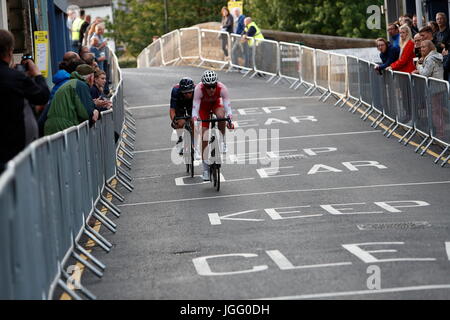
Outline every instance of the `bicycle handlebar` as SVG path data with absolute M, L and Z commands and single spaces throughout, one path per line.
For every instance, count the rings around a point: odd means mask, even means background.
M 181 120 L 189 120 L 193 117 L 189 116 L 184 116 L 182 117 L 174 117 L 173 121 L 174 119 L 174 121 Z
M 216 118 L 218 119 L 213 119 L 201 120 L 199 119 L 196 121 L 201 122 L 209 123 L 214 122 L 225 122 L 225 121 L 229 122 L 233 121 L 229 118 Z

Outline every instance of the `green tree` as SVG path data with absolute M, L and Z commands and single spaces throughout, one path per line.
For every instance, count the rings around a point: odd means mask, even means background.
M 280 0 L 247 0 L 245 9 L 260 26 L 261 28 L 304 33 L 330 35 L 349 37 L 374 38 L 385 35 L 383 30 L 371 30 L 367 27 L 366 22 L 369 16 L 366 12 L 369 5 L 381 5 L 385 2 L 382 0 L 361 0 L 357 1 L 351 0 L 292 0 L 288 1 Z
M 112 37 L 117 43 L 126 46 L 128 52 L 136 57 L 152 40 L 152 36 L 160 36 L 164 34 L 165 27 L 164 12 L 164 0 L 126 0 L 113 12 L 113 23 L 107 21 L 108 36 Z M 189 27 L 196 24 L 213 21 L 221 21 L 220 10 L 222 6 L 226 5 L 226 1 L 220 0 L 206 0 L 202 1 L 194 0 L 167 0 L 169 17 L 168 22 L 168 29 L 172 30 L 185 27 Z

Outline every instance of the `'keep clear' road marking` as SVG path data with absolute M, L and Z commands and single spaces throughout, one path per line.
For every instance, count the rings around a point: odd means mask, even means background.
M 254 196 L 275 195 L 294 193 L 317 192 L 323 192 L 345 190 L 350 190 L 384 188 L 409 187 L 413 187 L 431 185 L 439 185 L 450 184 L 449 180 L 445 181 L 417 182 L 401 183 L 391 184 L 369 185 L 350 186 L 342 187 L 319 188 L 313 189 L 280 190 L 276 191 L 261 192 L 257 193 L 237 194 L 226 195 L 205 197 L 189 198 L 176 199 L 153 201 L 136 203 L 122 204 L 117 207 L 141 206 L 160 204 L 175 203 L 195 201 L 200 201 L 204 200 L 209 201 L 215 199 L 235 198 L 244 197 Z
M 392 258 L 392 253 L 398 253 L 397 249 L 390 249 L 368 250 L 362 249 L 363 246 L 376 246 L 380 247 L 393 246 L 404 246 L 405 242 L 371 242 L 367 243 L 343 244 L 342 248 L 354 255 L 365 264 L 397 262 L 434 262 L 437 258 L 406 258 L 402 257 Z M 230 262 L 223 261 L 233 256 L 232 262 L 239 258 L 244 258 L 246 259 L 259 257 L 259 255 L 254 253 L 233 253 L 231 254 L 226 254 L 212 255 L 194 258 L 192 261 L 197 272 L 201 276 L 227 276 L 246 273 L 251 273 L 264 271 L 270 269 L 267 264 L 253 266 L 250 260 L 248 266 L 252 268 L 242 266 L 240 270 L 215 272 L 208 261 L 219 260 L 213 264 L 217 265 L 220 261 L 223 266 L 233 266 Z M 279 250 L 266 250 L 265 253 L 275 264 L 280 271 L 301 270 L 323 268 L 348 266 L 354 264 L 349 261 L 302 265 L 295 265 Z M 374 252 L 378 254 L 389 253 L 389 259 L 384 259 L 373 256 Z
M 315 207 L 307 205 L 259 209 L 252 209 L 234 213 L 225 214 L 221 216 L 217 213 L 209 213 L 208 217 L 211 225 L 221 225 L 223 221 L 235 221 L 258 222 L 268 221 L 263 218 L 267 214 L 271 220 L 276 221 L 295 219 L 301 219 L 321 217 L 327 214 L 334 216 L 352 215 L 393 214 L 402 213 L 406 210 L 399 210 L 406 208 L 415 208 L 429 206 L 431 205 L 425 201 L 411 200 L 397 200 L 395 201 L 381 201 L 367 204 L 366 202 L 358 203 L 326 204 Z M 260 217 L 242 217 L 240 216 L 257 213 Z M 446 249 L 450 250 L 450 243 Z M 450 251 L 449 253 L 450 260 Z

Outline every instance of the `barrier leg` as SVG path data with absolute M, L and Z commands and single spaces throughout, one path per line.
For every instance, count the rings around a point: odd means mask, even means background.
M 450 159 L 450 155 L 442 162 L 441 167 L 443 167 L 447 164 Z
M 349 110 L 349 112 L 352 112 L 354 114 L 359 108 L 362 104 L 362 101 L 357 101 Z
M 361 116 L 360 118 L 364 121 L 366 121 L 368 118 L 375 110 L 373 106 L 370 106 Z
M 430 142 L 427 144 L 420 154 L 422 157 L 425 153 L 429 148 L 434 141 L 434 138 L 431 138 Z
M 106 183 L 105 186 L 105 190 L 111 194 L 118 200 L 121 202 L 124 202 L 125 198 L 118 192 L 111 187 Z
M 78 290 L 86 297 L 91 300 L 96 300 L 96 296 L 93 294 L 80 283 L 77 283 Z M 62 268 L 61 269 L 61 273 L 62 277 L 66 280 L 66 284 L 69 279 L 70 279 L 70 275 Z M 74 292 L 73 290 L 70 291 Z M 69 288 L 68 288 L 69 290 L 71 289 Z
M 131 159 L 134 159 L 134 157 L 133 153 L 129 151 L 121 145 L 119 146 L 119 150 L 120 150 Z
M 112 244 L 108 242 L 105 238 L 102 237 L 102 241 L 98 236 L 100 236 L 98 233 L 89 226 L 85 226 L 83 233 L 98 245 L 107 253 L 109 253 L 111 249 L 112 245 Z M 97 236 L 90 232 L 92 231 L 93 231 L 98 234 L 97 235 Z M 92 230 L 90 231 L 88 230 L 89 227 Z
M 394 125 L 395 123 L 396 125 L 396 122 L 392 122 L 385 130 L 383 133 L 383 135 L 387 135 L 385 134 L 390 131 L 390 130 Z
M 65 282 L 61 279 L 58 279 L 58 284 L 61 289 L 69 295 L 72 299 L 77 300 L 83 300 L 79 295 L 69 288 Z
M 117 168 L 117 169 L 119 173 L 131 183 L 133 179 L 132 178 L 127 172 L 120 167 Z
M 290 85 L 289 89 L 292 89 L 297 83 L 298 82 L 300 81 L 298 80 L 296 80 Z
M 84 229 L 86 231 L 85 234 L 89 237 L 95 242 L 104 244 L 108 249 L 112 248 L 112 244 L 103 236 L 86 223 Z M 108 254 L 110 250 L 107 250 Z
M 103 195 L 101 195 L 99 200 L 101 204 L 107 208 L 112 214 L 118 218 L 120 217 L 121 213 L 120 209 L 112 203 L 106 199 Z
M 121 162 L 123 164 L 130 170 L 132 169 L 132 164 L 127 160 L 122 157 L 123 156 L 117 155 L 117 160 Z
M 372 128 L 377 129 L 380 124 L 382 123 L 385 118 L 385 117 L 384 113 L 382 117 L 377 124 Z
M 408 139 L 404 142 L 404 146 L 407 146 L 412 139 L 415 135 L 417 132 L 414 130 Z
M 343 101 L 345 101 L 344 97 L 341 98 L 333 105 L 336 106 L 342 102 Z
M 382 113 L 380 113 L 373 121 L 371 124 L 371 126 L 372 128 L 375 124 L 375 122 L 376 124 L 381 117 L 382 117 Z
M 94 211 L 93 216 L 103 224 L 109 230 L 113 233 L 116 233 L 116 224 L 102 214 L 99 210 L 95 208 Z
M 100 261 L 96 258 L 89 252 L 80 245 L 78 244 L 76 244 L 76 248 L 80 253 L 84 255 L 94 263 L 101 269 L 104 271 L 106 269 L 106 265 L 105 265 Z
M 442 153 L 435 159 L 434 163 L 437 164 L 442 157 L 443 157 L 450 147 L 450 146 L 446 146 L 446 147 Z
M 118 174 L 116 177 L 118 182 L 125 188 L 130 192 L 132 192 L 134 188 L 134 186 L 130 183 L 126 181 Z
M 127 147 L 132 151 L 134 151 L 134 146 L 132 142 L 131 142 L 126 138 L 122 138 L 122 140 Z
M 345 104 L 349 101 L 350 101 L 350 98 L 343 97 L 343 100 L 340 106 L 338 107 L 343 108 Z
M 395 131 L 399 126 L 399 125 L 397 122 L 396 125 L 394 127 L 386 137 L 386 138 L 390 138 L 390 137 Z
M 425 143 L 429 138 L 428 135 L 415 150 L 416 154 Z
M 88 261 L 84 259 L 77 253 L 73 251 L 72 253 L 72 257 L 76 260 L 82 264 L 93 273 L 98 277 L 101 278 L 103 277 L 103 272 L 102 272 L 94 266 Z

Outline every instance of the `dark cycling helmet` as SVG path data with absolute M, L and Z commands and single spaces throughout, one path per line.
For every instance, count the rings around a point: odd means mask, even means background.
M 204 73 L 201 80 L 204 85 L 213 85 L 217 84 L 218 78 L 217 74 L 214 71 L 208 70 L 204 72 Z
M 188 77 L 184 77 L 186 78 L 182 78 L 179 83 L 179 87 L 182 93 L 194 92 L 195 87 L 194 83 L 192 79 Z

